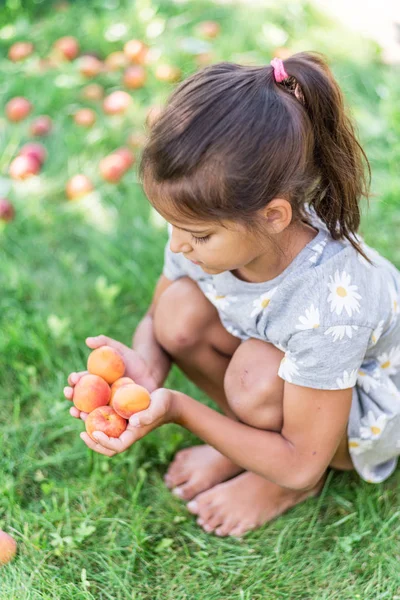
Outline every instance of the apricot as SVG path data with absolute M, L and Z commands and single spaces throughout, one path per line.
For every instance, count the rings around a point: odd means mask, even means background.
M 51 132 L 53 126 L 52 119 L 46 115 L 42 115 L 38 117 L 31 123 L 30 130 L 31 135 L 39 137 L 47 135 Z
M 156 67 L 155 75 L 158 80 L 167 82 L 172 83 L 176 82 L 180 80 L 182 75 L 181 71 L 178 67 L 171 65 L 165 64 L 161 64 Z
M 124 48 L 124 53 L 129 60 L 133 63 L 138 64 L 144 64 L 145 62 L 148 51 L 148 46 L 139 40 L 132 39 L 125 43 Z
M 98 407 L 106 405 L 109 403 L 111 395 L 111 389 L 107 382 L 100 376 L 92 374 L 86 374 L 81 377 L 74 389 L 73 401 L 75 406 L 80 410 L 89 413 Z
M 219 34 L 221 29 L 219 23 L 218 23 L 214 21 L 204 21 L 200 23 L 199 22 L 198 28 L 199 34 L 203 36 L 210 39 L 217 37 Z
M 88 78 L 94 77 L 103 71 L 104 67 L 103 62 L 94 56 L 89 55 L 85 55 L 80 58 L 78 67 L 81 74 Z
M 88 108 L 82 108 L 77 111 L 74 115 L 74 120 L 77 125 L 85 127 L 92 127 L 96 121 L 96 113 L 92 109 Z
M 128 148 L 124 147 L 120 147 L 112 153 L 118 155 L 123 158 L 124 163 L 126 171 L 128 169 L 133 165 L 135 161 L 135 157 L 131 150 Z
M 122 177 L 125 173 L 126 169 L 125 165 L 126 163 L 124 157 L 119 154 L 114 153 L 105 157 L 100 161 L 99 166 L 99 170 L 101 175 L 104 180 L 110 183 L 118 183 Z
M 112 347 L 106 345 L 98 348 L 92 351 L 88 358 L 87 367 L 89 373 L 100 376 L 109 384 L 113 383 L 124 375 L 125 369 L 124 361 L 121 355 Z
M 19 155 L 10 163 L 9 170 L 9 174 L 12 179 L 22 180 L 38 174 L 40 171 L 41 165 L 38 159 L 31 155 Z
M 15 216 L 15 210 L 13 206 L 10 201 L 6 198 L 1 198 L 0 196 L 0 221 L 8 222 L 13 220 Z
M 9 121 L 16 122 L 20 121 L 26 118 L 32 109 L 32 105 L 29 100 L 24 97 L 13 97 L 6 105 L 5 110 L 6 116 Z
M 115 412 L 111 406 L 102 406 L 92 411 L 87 417 L 85 423 L 86 430 L 90 437 L 95 441 L 92 435 L 94 431 L 100 431 L 104 433 L 109 437 L 118 438 L 126 429 L 127 425 L 127 421 Z
M 135 65 L 127 68 L 124 73 L 123 78 L 123 82 L 126 88 L 131 89 L 138 89 L 143 87 L 146 81 L 147 77 L 146 73 L 143 67 L 139 65 Z
M 13 44 L 10 48 L 8 54 L 9 59 L 15 62 L 21 61 L 28 57 L 33 53 L 34 47 L 31 42 L 24 41 L 20 41 Z
M 134 383 L 122 386 L 115 393 L 113 399 L 113 409 L 122 417 L 129 419 L 130 416 L 140 411 L 147 409 L 150 404 L 150 395 L 146 388 Z
M 19 156 L 31 156 L 39 162 L 41 167 L 47 158 L 47 151 L 45 147 L 41 144 L 34 142 L 29 142 L 22 147 L 19 152 Z
M 117 390 L 126 385 L 136 383 L 129 377 L 123 377 L 121 378 L 116 380 L 111 386 L 111 391 L 110 406 L 113 406 L 113 398 Z
M 66 185 L 66 194 L 69 200 L 74 200 L 80 198 L 85 195 L 93 191 L 93 186 L 91 182 L 88 177 L 82 174 L 77 174 L 68 181 Z
M 87 100 L 94 101 L 95 101 L 103 99 L 104 95 L 104 87 L 97 83 L 91 83 L 93 84 L 89 84 L 83 88 L 82 93 L 82 97 Z
M 117 90 L 106 96 L 103 102 L 103 109 L 106 114 L 112 115 L 125 113 L 129 109 L 132 104 L 132 98 L 128 93 L 121 90 Z
M 15 540 L 8 534 L 0 529 L 0 565 L 4 565 L 9 562 L 13 559 L 16 553 L 17 549 L 17 544 Z
M 59 39 L 55 42 L 53 46 L 56 51 L 60 55 L 65 59 L 71 61 L 75 59 L 78 56 L 80 48 L 79 49 L 79 44 L 76 38 L 70 36 L 66 36 Z
M 128 59 L 126 55 L 121 51 L 115 51 L 108 55 L 105 60 L 105 64 L 106 68 L 110 71 L 117 71 L 128 66 Z

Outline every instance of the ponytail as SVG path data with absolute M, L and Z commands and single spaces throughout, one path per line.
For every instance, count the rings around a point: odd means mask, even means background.
M 284 61 L 285 70 L 290 78 L 276 85 L 287 87 L 303 105 L 309 117 L 314 133 L 314 164 L 319 175 L 319 182 L 310 197 L 309 204 L 314 207 L 316 214 L 326 225 L 333 239 L 345 238 L 368 260 L 353 235 L 357 232 L 360 222 L 359 200 L 362 195 L 368 199 L 368 190 L 371 179 L 371 172 L 369 163 L 365 153 L 356 138 L 353 125 L 345 109 L 342 93 L 330 69 L 320 53 L 314 52 L 302 52 L 294 55 Z M 363 162 L 364 158 L 368 169 L 369 178 L 367 183 Z

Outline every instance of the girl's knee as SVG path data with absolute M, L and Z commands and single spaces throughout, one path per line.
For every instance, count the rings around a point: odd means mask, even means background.
M 279 364 L 285 354 L 270 344 L 252 338 L 242 343 L 233 356 L 225 374 L 224 387 L 228 403 L 231 409 L 241 421 L 253 426 L 267 429 L 280 430 L 283 422 L 283 396 L 284 382 L 278 375 Z
M 165 290 L 159 299 L 153 316 L 154 332 L 157 341 L 171 356 L 178 355 L 194 347 L 201 342 L 205 328 L 210 319 L 210 310 L 208 306 L 208 302 L 195 282 L 185 276 L 177 280 Z M 215 312 L 214 307 L 210 304 L 211 310 Z

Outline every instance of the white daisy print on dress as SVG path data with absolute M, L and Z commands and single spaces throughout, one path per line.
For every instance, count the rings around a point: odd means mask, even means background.
M 311 247 L 314 252 L 314 254 L 309 258 L 309 262 L 314 263 L 316 263 L 319 257 L 322 253 L 325 246 L 327 242 L 327 240 L 326 239 L 320 242 Z
M 260 296 L 260 297 L 253 301 L 253 310 L 250 316 L 253 317 L 257 315 L 263 311 L 268 308 L 270 301 L 275 292 L 279 288 L 275 287 Z
M 300 324 L 296 325 L 295 329 L 305 330 L 309 329 L 318 328 L 320 324 L 319 322 L 320 320 L 318 307 L 316 309 L 312 303 L 309 308 L 305 310 L 305 316 L 299 316 Z
M 368 393 L 372 390 L 377 388 L 380 384 L 379 380 L 372 376 L 362 369 L 359 369 L 357 376 L 357 383 L 364 391 Z
M 352 338 L 353 332 L 354 331 L 358 330 L 358 326 L 353 325 L 349 326 L 332 326 L 327 329 L 324 334 L 326 335 L 331 334 L 335 343 L 338 339 L 342 340 L 345 335 L 349 338 Z
M 354 285 L 350 285 L 351 280 L 351 276 L 344 271 L 340 276 L 338 269 L 335 273 L 334 278 L 330 275 L 330 283 L 327 284 L 330 290 L 330 292 L 327 301 L 331 303 L 331 312 L 335 311 L 337 315 L 341 314 L 344 308 L 349 316 L 352 316 L 353 311 L 360 312 L 360 304 L 357 300 L 361 299 L 361 295 L 356 292 L 358 286 Z
M 395 375 L 399 371 L 400 365 L 400 346 L 397 346 L 390 349 L 389 353 L 385 352 L 379 355 L 378 356 L 379 366 L 386 374 L 391 375 Z
M 383 330 L 384 320 L 381 320 L 377 326 L 372 333 L 371 340 L 374 346 L 376 344 L 381 336 Z
M 205 295 L 210 301 L 217 309 L 225 310 L 229 306 L 231 302 L 237 302 L 237 297 L 232 296 L 220 295 L 218 294 L 214 285 L 212 284 L 207 284 L 207 291 L 203 293 L 205 293 Z
M 292 382 L 292 376 L 300 374 L 295 360 L 292 358 L 289 353 L 286 353 L 283 359 L 281 360 L 278 372 L 278 375 L 283 377 L 285 379 L 290 383 Z
M 345 389 L 353 387 L 356 383 L 357 379 L 357 374 L 358 370 L 355 369 L 349 372 L 348 373 L 346 369 L 343 373 L 343 379 L 337 378 L 336 381 L 337 384 L 340 389 Z
M 379 417 L 375 417 L 373 411 L 368 411 L 368 414 L 361 419 L 360 434 L 361 439 L 368 439 L 373 440 L 378 438 L 381 434 L 385 428 L 387 420 L 387 415 L 384 414 L 380 414 Z
M 371 439 L 351 438 L 349 438 L 348 447 L 349 447 L 349 451 L 353 454 L 358 455 L 371 449 L 373 443 Z

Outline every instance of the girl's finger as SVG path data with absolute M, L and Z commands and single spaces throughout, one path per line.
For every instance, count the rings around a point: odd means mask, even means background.
M 77 372 L 79 373 L 73 372 L 71 373 L 68 378 L 68 384 L 71 386 L 77 385 L 76 384 L 82 376 L 88 374 L 88 371 L 84 371 L 82 372 Z
M 99 444 L 95 443 L 86 432 L 82 432 L 80 435 L 81 438 L 87 446 L 91 449 L 96 452 L 110 457 L 114 456 L 115 452 L 103 447 Z
M 98 335 L 100 336 L 90 337 L 86 338 L 85 342 L 88 347 L 95 349 L 101 346 L 107 345 L 113 348 L 122 355 L 126 352 L 127 348 L 125 345 L 113 339 L 103 335 Z
M 135 432 L 127 430 L 121 434 L 120 438 L 113 438 L 108 436 L 102 432 L 98 431 L 93 432 L 93 435 L 102 446 L 117 453 L 120 453 L 124 451 L 136 441 Z
M 72 401 L 73 397 L 73 388 L 71 387 L 66 386 L 63 391 L 64 393 L 65 398 Z
M 71 416 L 76 418 L 80 418 L 80 411 L 75 407 L 71 407 L 69 411 Z

